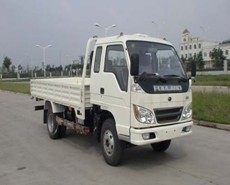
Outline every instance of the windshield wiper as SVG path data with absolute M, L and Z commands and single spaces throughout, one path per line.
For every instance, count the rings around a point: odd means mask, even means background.
M 163 83 L 166 83 L 168 81 L 166 79 L 161 76 L 157 73 L 148 73 L 144 72 L 139 76 L 138 81 L 142 81 L 149 77 L 155 77 L 160 81 Z
M 164 77 L 169 77 L 178 78 L 180 83 L 181 80 L 182 82 L 186 82 L 189 80 L 181 76 L 173 74 L 170 75 L 164 75 Z

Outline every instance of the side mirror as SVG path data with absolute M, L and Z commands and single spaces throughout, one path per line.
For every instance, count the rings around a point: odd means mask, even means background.
M 137 54 L 132 54 L 131 57 L 131 75 L 134 76 L 138 76 L 139 72 L 139 55 Z

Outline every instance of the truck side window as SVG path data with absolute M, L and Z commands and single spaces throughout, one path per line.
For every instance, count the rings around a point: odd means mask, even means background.
M 94 68 L 94 72 L 97 73 L 99 72 L 100 68 L 101 57 L 102 51 L 102 47 L 97 47 L 95 59 Z
M 128 71 L 127 64 L 123 47 L 122 45 L 110 45 L 112 46 L 107 46 L 105 61 L 104 72 L 109 72 L 114 74 L 116 78 L 121 90 L 123 91 L 127 91 L 128 83 Z

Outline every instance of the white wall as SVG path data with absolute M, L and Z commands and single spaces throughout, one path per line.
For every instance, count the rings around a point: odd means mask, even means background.
M 181 58 L 183 54 L 183 57 L 188 59 L 190 56 L 194 57 L 194 53 L 196 55 L 201 51 L 203 55 L 203 58 L 205 62 L 205 67 L 207 68 L 211 68 L 212 66 L 211 58 L 209 53 L 215 48 L 219 48 L 223 50 L 224 54 L 225 57 L 230 60 L 230 43 L 226 44 L 220 44 L 217 42 L 203 40 L 197 37 L 191 37 L 190 32 L 182 33 L 181 41 L 179 51 L 180 56 Z M 196 45 L 196 48 L 193 46 Z M 186 48 L 187 46 L 187 50 Z

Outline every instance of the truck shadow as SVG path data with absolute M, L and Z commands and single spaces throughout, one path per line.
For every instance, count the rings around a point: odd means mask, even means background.
M 79 149 L 86 153 L 90 151 L 91 152 L 95 154 L 93 155 L 102 155 L 101 152 L 100 143 L 98 142 L 96 137 L 92 135 L 85 135 L 77 134 L 74 130 L 68 129 L 66 133 L 65 139 L 64 137 L 63 140 L 64 141 L 70 145 Z
M 155 166 L 169 165 L 168 164 L 168 163 L 173 162 L 177 160 L 182 160 L 180 159 L 186 158 L 187 155 L 188 154 L 176 145 L 178 144 L 172 143 L 168 150 L 166 152 L 160 153 L 153 151 L 152 147 L 147 145 L 148 146 L 141 146 L 130 148 L 125 151 L 125 157 L 124 155 L 123 165 L 130 167 L 133 169 L 135 169 L 139 170 L 145 168 L 151 168 Z
M 134 170 L 139 170 L 145 168 L 150 168 L 164 165 L 168 165 L 168 163 L 173 162 L 177 160 L 181 160 L 187 157 L 188 155 L 186 151 L 180 145 L 182 144 L 176 140 L 171 143 L 171 145 L 167 151 L 163 153 L 154 152 L 151 146 L 150 145 L 142 146 L 136 146 L 129 148 L 125 149 L 124 154 L 123 162 L 120 166 L 127 168 L 131 168 Z M 103 157 L 100 144 L 97 140 L 95 136 L 91 135 L 87 136 L 77 134 L 73 131 L 72 130 L 68 130 L 65 139 L 63 141 L 74 147 L 75 147 L 83 152 L 93 156 L 94 157 L 98 159 L 96 160 L 101 160 L 101 163 L 105 163 Z

